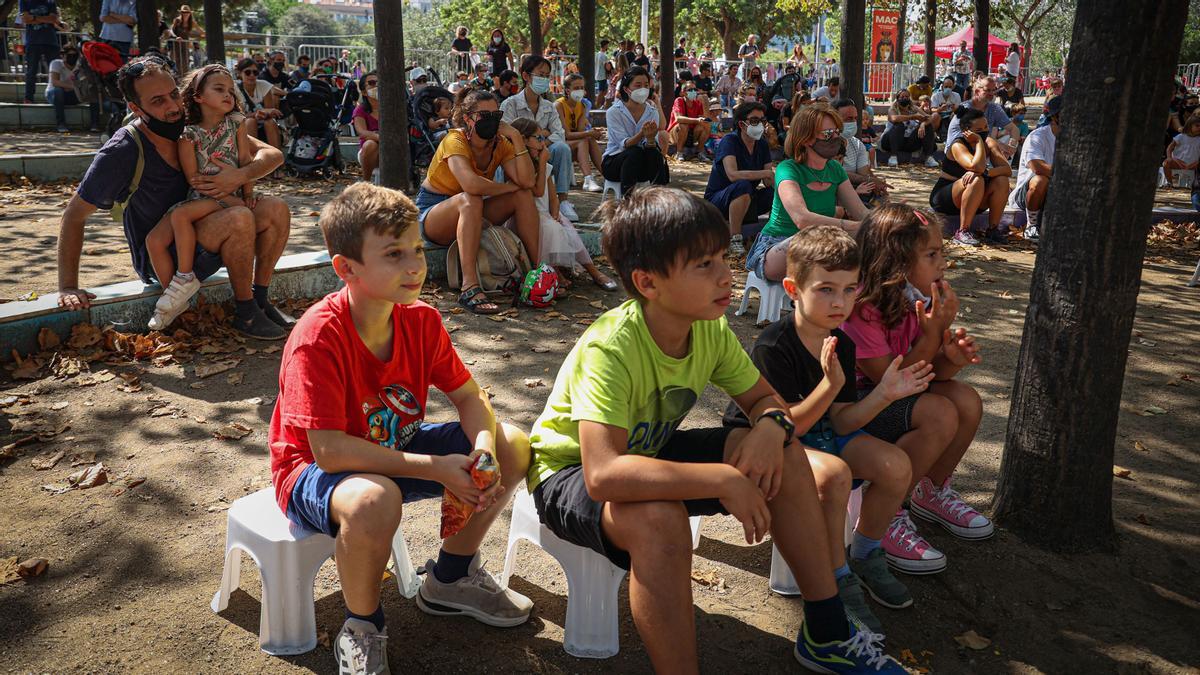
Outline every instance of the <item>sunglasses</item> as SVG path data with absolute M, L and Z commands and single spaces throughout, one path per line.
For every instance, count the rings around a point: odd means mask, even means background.
M 374 87 L 378 85 L 378 81 L 376 80 L 369 80 L 365 82 L 365 86 L 369 88 L 370 87 Z
M 498 111 L 479 111 L 471 114 L 471 118 L 478 122 L 491 118 L 502 118 L 503 114 L 502 112 L 497 110 Z
M 164 68 L 168 67 L 165 59 L 157 56 L 148 56 L 145 61 L 140 61 L 131 65 L 126 66 L 128 74 L 135 80 L 139 78 L 145 73 L 148 63 L 153 62 L 157 65 Z
M 253 68 L 249 68 L 242 71 L 241 70 L 241 74 L 244 75 L 256 77 L 258 70 Z
M 838 137 L 840 134 L 840 130 L 834 129 L 828 129 L 816 132 L 816 138 L 820 140 L 831 140 Z

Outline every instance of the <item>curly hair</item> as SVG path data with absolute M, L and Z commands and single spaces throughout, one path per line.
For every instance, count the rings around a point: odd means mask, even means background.
M 861 286 L 854 311 L 864 318 L 861 312 L 864 306 L 869 304 L 879 311 L 885 327 L 890 330 L 900 324 L 911 309 L 904 298 L 908 272 L 916 261 L 920 247 L 932 240 L 941 242 L 941 221 L 932 211 L 918 210 L 903 203 L 891 202 L 875 209 L 863 220 L 856 237 L 861 264 Z
M 205 83 L 209 77 L 215 74 L 223 74 L 236 83 L 235 79 L 227 67 L 221 64 L 208 64 L 186 74 L 181 95 L 181 101 L 184 107 L 185 124 L 199 124 L 202 120 L 202 112 L 196 99 L 204 90 Z M 240 96 L 233 95 L 233 112 L 243 113 Z
M 458 128 L 466 128 L 465 117 L 477 110 L 479 103 L 486 101 L 498 101 L 495 95 L 483 89 L 468 89 L 461 89 L 456 98 L 452 113 L 452 124 Z

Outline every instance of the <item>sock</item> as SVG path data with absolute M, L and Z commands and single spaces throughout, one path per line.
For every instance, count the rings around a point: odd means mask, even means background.
M 195 279 L 195 272 L 183 273 L 177 271 L 174 276 L 177 279 L 182 282 L 189 282 Z
M 843 565 L 838 568 L 834 570 L 835 579 L 840 580 L 850 575 L 851 571 L 847 563 L 843 563 Z
M 1029 227 L 1038 228 L 1040 223 L 1040 216 L 1041 210 L 1033 211 L 1027 210 L 1027 228 Z
M 252 287 L 253 298 L 258 307 L 263 308 L 267 307 L 269 304 L 268 294 L 269 288 L 268 286 L 262 286 L 255 284 Z
M 850 547 L 850 557 L 855 560 L 864 560 L 875 550 L 880 548 L 880 539 L 873 539 L 865 536 L 856 530 L 853 534 L 852 543 Z
M 742 244 L 743 238 L 741 234 L 735 234 L 731 235 L 730 242 L 732 243 L 736 242 Z
M 441 549 L 433 571 L 435 576 L 441 583 L 452 583 L 468 575 L 469 566 L 475 555 L 463 555 L 451 554 Z
M 261 311 L 253 298 L 246 300 L 235 300 L 235 310 L 236 318 L 240 320 L 247 321 L 253 318 L 256 312 Z
M 803 604 L 804 622 L 807 627 L 809 635 L 815 643 L 822 644 L 850 639 L 850 628 L 843 604 L 839 596 L 835 594 L 828 599 L 815 601 L 805 599 Z
M 352 618 L 371 623 L 381 632 L 384 630 L 386 619 L 381 603 L 371 615 L 358 615 L 346 609 L 346 618 Z

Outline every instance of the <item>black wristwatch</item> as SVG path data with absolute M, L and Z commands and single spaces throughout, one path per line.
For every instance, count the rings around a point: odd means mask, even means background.
M 788 414 L 780 410 L 769 410 L 761 415 L 756 419 L 755 424 L 765 418 L 769 418 L 782 427 L 786 434 L 785 445 L 793 440 L 795 432 L 795 426 Z

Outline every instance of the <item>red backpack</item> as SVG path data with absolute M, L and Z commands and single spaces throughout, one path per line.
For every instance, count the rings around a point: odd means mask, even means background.
M 84 44 L 82 48 L 83 55 L 91 68 L 102 78 L 106 77 L 117 72 L 124 64 L 120 54 L 114 46 L 98 41 L 92 41 Z

